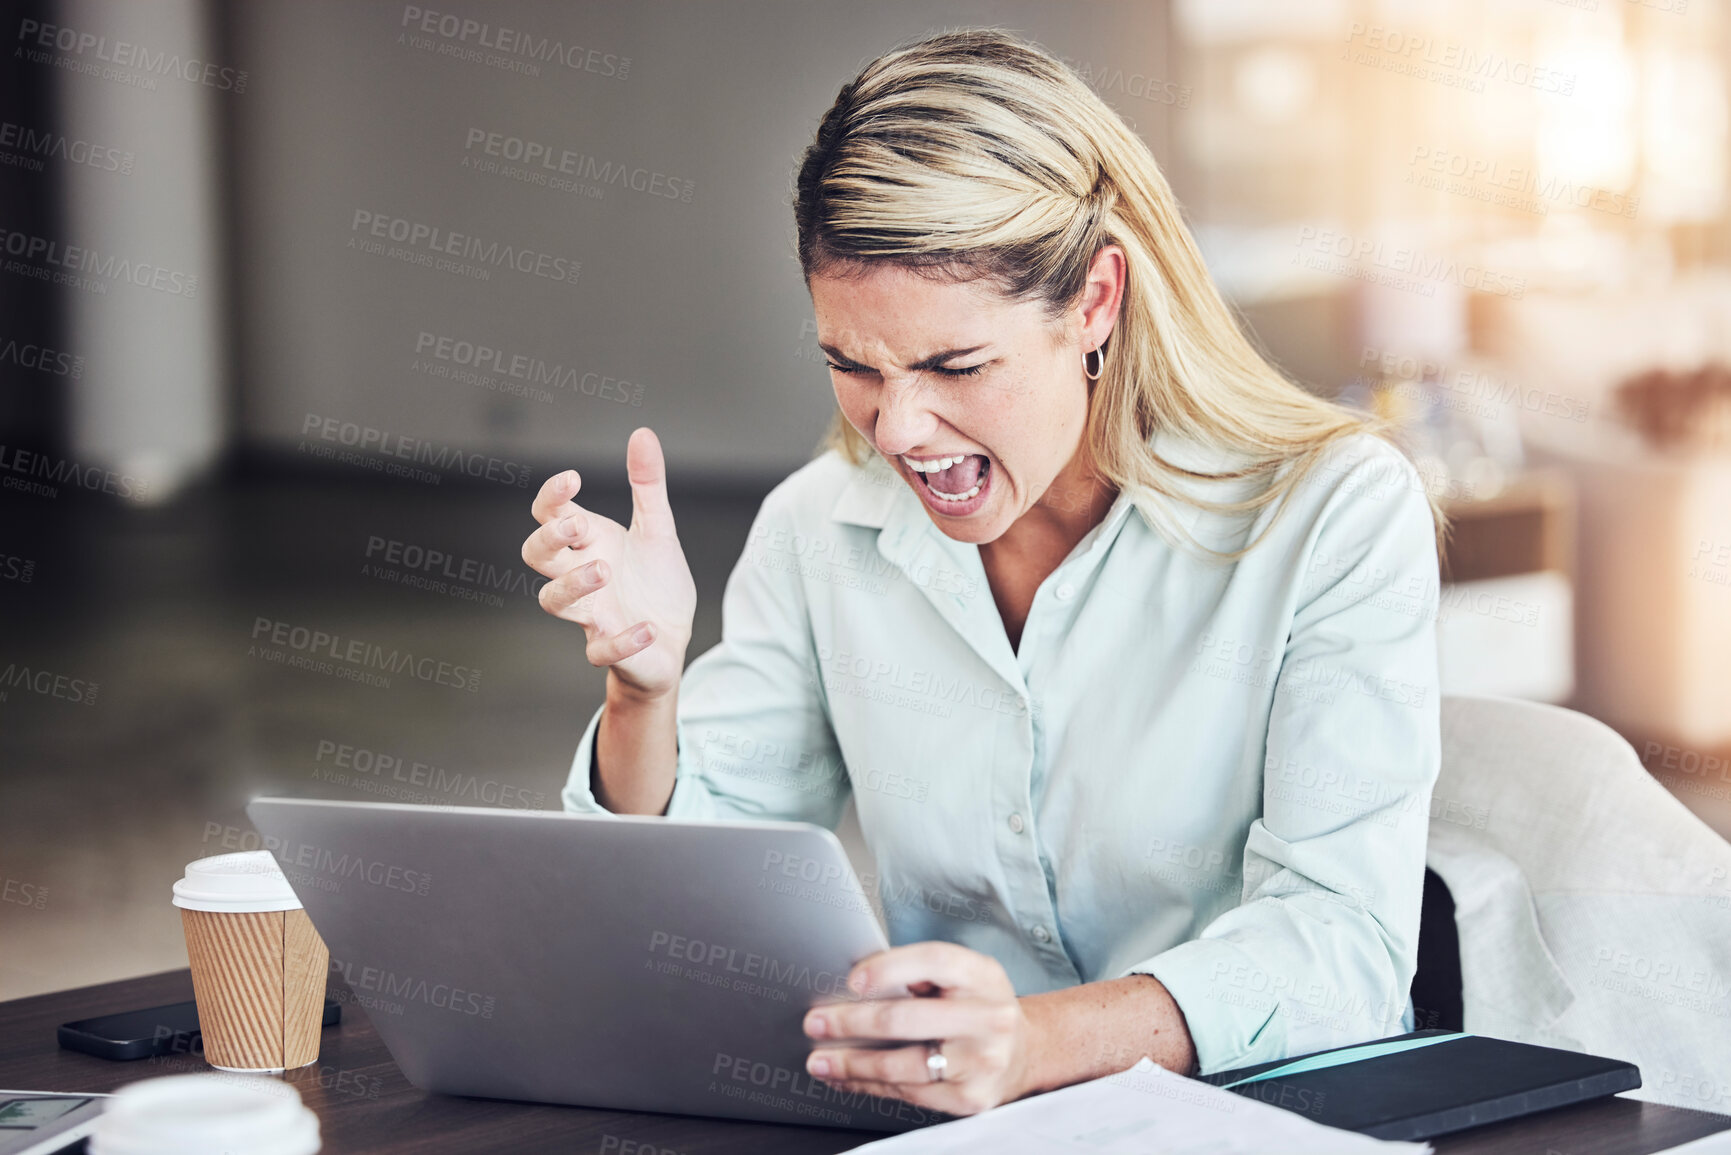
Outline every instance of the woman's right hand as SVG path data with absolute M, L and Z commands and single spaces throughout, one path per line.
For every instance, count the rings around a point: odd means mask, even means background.
M 657 437 L 646 427 L 632 433 L 627 450 L 627 471 L 634 501 L 630 528 L 578 506 L 573 500 L 581 481 L 573 469 L 556 475 L 543 484 L 531 508 L 541 527 L 525 540 L 521 555 L 527 565 L 550 580 L 540 589 L 539 602 L 550 613 L 583 626 L 587 639 L 586 656 L 592 665 L 608 668 L 625 688 L 650 700 L 675 691 L 681 678 L 696 606 L 695 585 L 677 536 L 666 490 L 665 463 Z

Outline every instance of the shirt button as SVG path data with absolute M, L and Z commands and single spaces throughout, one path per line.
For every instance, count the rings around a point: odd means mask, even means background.
M 1012 832 L 1016 834 L 1021 834 L 1025 828 L 1025 824 L 1022 816 L 1018 813 L 1012 813 L 1008 818 L 1008 825 Z
M 1032 937 L 1037 941 L 1041 943 L 1046 943 L 1050 941 L 1051 935 L 1044 926 L 1035 926 L 1032 931 Z
M 1058 586 L 1055 592 L 1056 598 L 1061 601 L 1069 601 L 1074 595 L 1075 591 L 1075 587 L 1067 582 Z

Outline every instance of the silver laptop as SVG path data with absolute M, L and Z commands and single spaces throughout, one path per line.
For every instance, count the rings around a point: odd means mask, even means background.
M 907 1103 L 834 1090 L 805 1074 L 809 1043 L 800 1026 L 807 1008 L 848 997 L 845 980 L 853 962 L 888 945 L 836 836 L 816 825 L 766 822 L 695 823 L 667 819 L 258 797 L 246 808 L 331 952 L 330 995 L 363 1009 L 406 1077 L 418 1088 L 459 1095 L 888 1131 L 906 1130 L 943 1118 Z

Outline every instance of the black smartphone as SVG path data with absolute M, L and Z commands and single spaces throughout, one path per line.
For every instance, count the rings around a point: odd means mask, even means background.
M 59 1046 L 111 1060 L 124 1061 L 173 1054 L 202 1054 L 202 1039 L 195 1001 L 179 1003 L 103 1016 L 62 1024 L 57 1031 Z M 341 1022 L 341 1004 L 327 997 L 322 1022 L 326 1027 Z

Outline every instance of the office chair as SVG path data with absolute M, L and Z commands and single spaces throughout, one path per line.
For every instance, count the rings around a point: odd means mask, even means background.
M 1636 1062 L 1644 1078 L 1636 1098 L 1731 1114 L 1731 847 L 1645 771 L 1632 747 L 1606 725 L 1568 709 L 1511 699 L 1445 696 L 1442 702 L 1442 768 L 1432 802 L 1425 917 L 1414 997 L 1420 1025 L 1450 1026 L 1450 982 L 1458 984 L 1460 1025 L 1469 1032 L 1596 1053 Z M 1448 942 L 1447 904 L 1452 904 L 1456 943 Z

